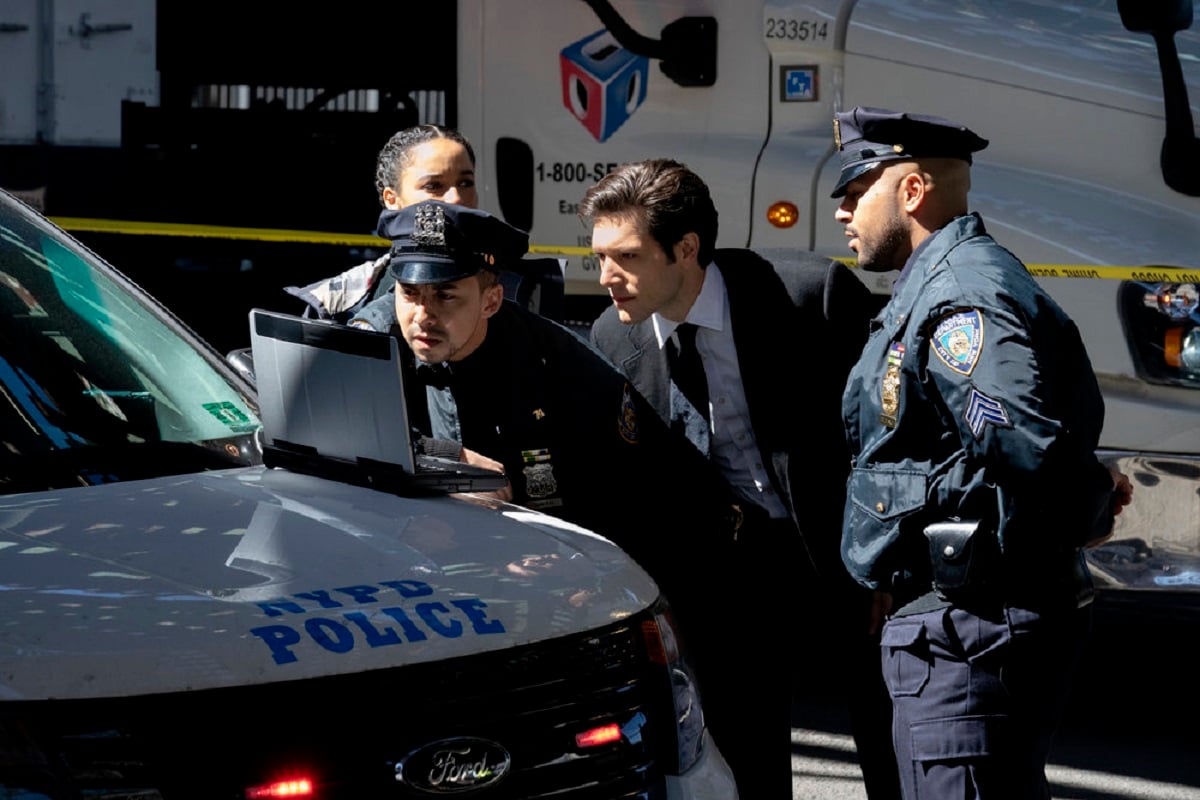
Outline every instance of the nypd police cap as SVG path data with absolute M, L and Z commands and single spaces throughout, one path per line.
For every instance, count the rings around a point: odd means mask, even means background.
M 384 211 L 380 217 L 376 234 L 392 240 L 389 270 L 397 282 L 405 284 L 427 284 L 452 282 L 474 275 L 482 269 L 500 270 L 504 264 L 521 258 L 528 251 L 528 234 L 481 210 L 429 200 L 400 209 Z
M 848 184 L 856 178 L 886 162 L 927 157 L 958 158 L 971 163 L 973 153 L 986 147 L 989 143 L 964 126 L 940 117 L 861 106 L 834 115 L 834 136 L 841 162 L 841 170 L 837 184 L 831 196 L 837 198 L 844 195 Z

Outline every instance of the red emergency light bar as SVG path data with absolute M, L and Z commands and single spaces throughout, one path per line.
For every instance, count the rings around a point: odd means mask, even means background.
M 249 787 L 245 791 L 245 799 L 250 800 L 271 800 L 275 798 L 308 798 L 314 796 L 312 780 L 302 777 L 288 780 L 272 782 Z

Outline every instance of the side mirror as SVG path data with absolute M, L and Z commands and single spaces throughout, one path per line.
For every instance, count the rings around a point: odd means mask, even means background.
M 228 364 L 241 376 L 252 385 L 256 387 L 256 375 L 255 377 L 253 354 L 251 348 L 247 347 L 230 351 L 225 357 Z
M 1156 34 L 1163 32 L 1170 34 L 1190 28 L 1193 20 L 1193 0 L 1117 0 L 1118 10 L 1124 27 L 1131 32 Z
M 715 17 L 688 16 L 677 19 L 664 27 L 659 40 L 649 38 L 635 31 L 613 7 L 609 0 L 584 0 L 592 9 L 601 22 L 623 48 L 635 54 L 659 60 L 662 72 L 679 86 L 711 86 L 716 82 L 717 24 Z
M 1118 0 L 1118 9 L 1124 26 L 1132 32 L 1151 34 L 1155 41 L 1163 84 L 1166 131 L 1160 155 L 1160 165 L 1165 183 L 1174 190 L 1189 196 L 1200 196 L 1200 139 L 1196 135 L 1191 114 L 1186 84 L 1174 38 L 1176 32 L 1190 28 L 1193 20 L 1193 0 Z

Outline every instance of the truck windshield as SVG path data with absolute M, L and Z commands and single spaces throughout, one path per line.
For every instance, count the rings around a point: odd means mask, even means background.
M 0 494 L 87 485 L 257 463 L 259 456 L 252 437 L 259 425 L 251 399 L 220 371 L 218 356 L 200 346 L 97 257 L 32 211 L 0 192 L 0 474 Z

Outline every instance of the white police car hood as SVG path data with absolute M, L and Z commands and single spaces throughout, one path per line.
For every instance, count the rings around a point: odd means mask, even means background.
M 506 505 L 448 497 L 411 499 L 283 471 L 251 468 L 0 497 L 0 699 L 107 697 L 273 682 L 439 660 L 515 646 L 603 626 L 646 608 L 658 596 L 654 583 L 625 554 L 607 540 L 547 516 Z

